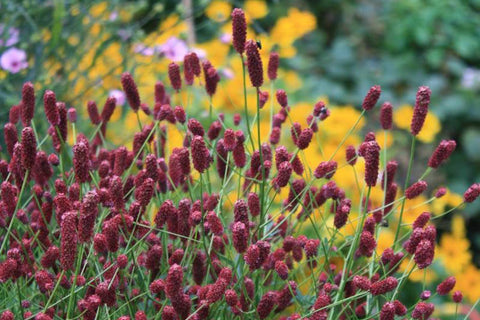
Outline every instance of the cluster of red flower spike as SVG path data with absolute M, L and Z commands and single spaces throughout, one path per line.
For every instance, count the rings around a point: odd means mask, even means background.
M 147 319 L 147 314 L 159 313 L 162 320 L 222 318 L 226 310 L 245 319 L 343 319 L 379 316 L 383 320 L 388 320 L 410 313 L 413 319 L 428 319 L 434 311 L 434 304 L 426 302 L 431 293 L 425 290 L 410 311 L 395 297 L 401 282 L 395 275 L 401 261 L 409 255 L 420 269 L 428 267 L 434 258 L 436 230 L 430 222 L 430 213 L 421 213 L 413 224 L 411 235 L 400 250 L 386 249 L 376 262 L 379 267 L 370 275 L 361 267 L 337 271 L 334 264 L 317 264 L 323 256 L 318 253 L 321 241 L 299 234 L 291 214 L 300 208 L 297 219 L 303 219 L 330 200 L 336 228 L 341 229 L 348 221 L 351 202 L 332 179 L 337 169 L 336 161 L 322 161 L 314 171 L 314 177 L 325 183 L 319 189 L 305 180 L 303 164 L 297 154 L 277 145 L 290 109 L 285 91 L 278 90 L 275 97 L 282 109 L 273 116 L 270 140 L 247 153 L 246 130 L 227 128 L 224 115 L 211 123 L 206 133 L 201 122 L 188 116 L 181 106 L 171 107 L 169 96 L 160 82 L 155 85 L 155 102 L 153 110 L 141 101 L 132 75 L 124 73 L 121 80 L 128 102 L 134 112 L 144 112 L 154 120 L 135 134 L 131 151 L 123 146 L 108 151 L 104 143 L 107 126 L 116 104 L 115 98 L 108 98 L 101 113 L 94 102 L 88 103 L 87 111 L 97 130 L 91 140 L 82 134 L 76 135 L 70 161 L 67 140 L 67 124 L 76 122 L 76 111 L 57 101 L 53 91 L 46 91 L 43 102 L 53 148 L 47 156 L 48 143 L 39 140 L 31 126 L 35 111 L 35 95 L 32 83 L 24 84 L 21 104 L 11 107 L 9 121 L 4 127 L 7 160 L 0 159 L 1 190 L 0 213 L 1 239 L 0 283 L 16 282 L 23 277 L 23 284 L 40 290 L 16 305 L 0 305 L 9 309 L 0 315 L 1 320 L 22 318 L 13 312 L 22 312 L 25 319 L 49 319 L 78 315 L 86 319 L 96 319 L 102 305 L 127 311 L 117 319 Z M 376 246 L 376 228 L 392 210 L 398 188 L 394 180 L 398 163 L 392 160 L 388 162 L 381 180 L 387 204 L 367 215 L 357 240 L 351 243 L 355 252 L 351 259 L 372 256 Z M 246 24 L 243 10 L 235 9 L 232 14 L 234 47 L 243 60 L 245 51 L 249 77 L 259 96 L 260 105 L 265 104 L 269 93 L 260 91 L 263 81 L 263 68 L 257 45 L 252 40 L 246 41 Z M 219 180 L 223 183 L 236 173 L 243 182 L 243 196 L 233 204 L 233 222 L 228 223 L 230 215 L 222 211 L 222 194 L 199 192 L 192 178 L 191 164 L 202 175 L 215 164 Z M 365 185 L 372 188 L 378 182 L 380 148 L 373 133 L 369 133 L 358 149 L 352 146 L 346 147 L 346 163 L 353 166 L 359 156 L 365 159 Z M 194 52 L 185 56 L 184 78 L 187 85 L 192 85 L 203 69 L 206 90 L 209 95 L 214 95 L 220 76 L 208 60 L 201 64 Z M 329 110 L 319 101 L 307 119 L 310 127 L 302 129 L 297 122 L 291 126 L 291 138 L 297 150 L 307 149 L 320 121 L 328 118 Z M 298 284 L 295 280 L 294 265 L 304 261 L 316 272 L 315 297 L 294 302 Z M 283 201 L 282 214 L 274 221 L 264 203 L 269 194 L 258 191 L 261 183 L 270 184 L 275 191 L 289 187 L 288 197 Z M 421 130 L 428 110 L 430 89 L 422 86 L 418 92 L 410 132 L 416 136 Z M 186 124 L 184 147 L 173 149 L 168 157 L 165 150 L 167 131 L 164 122 Z M 429 160 L 428 167 L 438 168 L 455 149 L 455 141 L 442 141 Z M 182 87 L 181 68 L 173 62 L 168 68 L 172 89 L 178 92 Z M 373 109 L 380 97 L 381 87 L 373 86 L 366 96 L 361 107 L 366 111 Z M 392 129 L 392 104 L 385 102 L 380 111 L 381 127 L 386 130 Z M 415 198 L 427 189 L 426 181 L 418 181 L 405 190 L 405 198 Z M 268 66 L 268 78 L 275 81 L 279 62 L 278 54 L 272 52 Z M 437 287 L 437 294 L 445 295 L 453 289 L 456 279 L 449 277 Z M 465 203 L 474 201 L 480 195 L 480 184 L 474 184 L 464 194 Z M 152 228 L 145 213 L 152 202 L 159 206 Z M 297 304 L 294 313 L 285 316 L 285 310 L 293 303 Z M 241 118 L 237 113 L 232 121 L 236 127 L 240 126 Z M 24 128 L 18 141 L 17 125 L 20 121 Z M 455 302 L 463 300 L 459 291 L 452 296 Z M 437 197 L 444 195 L 444 189 L 439 189 Z M 372 299 L 378 299 L 376 304 L 367 303 Z M 277 171 L 271 170 L 273 160 Z

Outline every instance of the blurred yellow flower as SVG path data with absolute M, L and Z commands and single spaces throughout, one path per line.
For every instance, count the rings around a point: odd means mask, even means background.
M 231 5 L 227 2 L 223 1 L 214 1 L 206 8 L 205 12 L 207 17 L 217 22 L 223 22 L 227 20 L 230 16 L 232 9 Z
M 456 285 L 455 290 L 460 290 L 467 299 L 472 303 L 476 301 L 480 298 L 480 271 L 474 265 L 469 265 L 461 274 L 457 275 L 457 281 Z
M 464 238 L 457 238 L 450 234 L 443 234 L 441 238 L 439 247 L 438 248 L 438 257 L 449 272 L 456 274 L 463 270 L 470 263 L 471 259 L 471 254 L 469 251 L 470 244 L 468 240 Z
M 248 17 L 252 19 L 259 19 L 264 17 L 268 13 L 268 9 L 267 5 L 265 1 L 259 0 L 247 0 L 245 3 L 244 9 L 247 16 Z

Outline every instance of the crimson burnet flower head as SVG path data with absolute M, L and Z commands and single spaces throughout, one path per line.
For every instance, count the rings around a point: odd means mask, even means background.
M 454 276 L 450 276 L 443 281 L 437 286 L 436 291 L 439 295 L 447 295 L 454 287 L 456 283 L 456 280 Z
M 433 154 L 431 156 L 428 162 L 428 166 L 432 168 L 438 168 L 442 163 L 448 159 L 455 149 L 456 147 L 456 142 L 453 140 L 442 140 L 435 150 Z
M 192 139 L 191 146 L 191 153 L 193 164 L 195 169 L 201 173 L 203 173 L 210 165 L 211 161 L 211 157 L 209 151 L 206 146 L 202 136 L 196 136 Z
M 8 152 L 10 156 L 13 156 L 14 147 L 17 142 L 18 142 L 18 138 L 16 126 L 12 123 L 6 123 L 4 126 L 4 138 L 7 149 L 7 153 Z
M 165 293 L 171 298 L 179 295 L 180 291 L 181 293 L 183 278 L 183 271 L 181 266 L 177 264 L 173 264 L 169 269 L 166 280 Z
M 19 105 L 14 105 L 10 108 L 9 113 L 9 122 L 13 124 L 17 124 L 20 119 L 21 113 L 22 113 L 22 109 L 21 109 L 23 104 L 21 101 Z M 23 126 L 27 126 L 29 125 L 25 125 Z M 22 121 L 23 123 L 23 120 Z
M 254 217 L 259 215 L 260 213 L 260 200 L 258 194 L 254 192 L 250 192 L 247 199 L 249 211 L 252 216 Z
M 338 205 L 336 209 L 334 220 L 334 226 L 338 229 L 342 228 L 346 223 L 347 222 L 351 207 L 351 200 L 347 199 L 342 199 L 340 203 Z
M 463 299 L 463 295 L 460 290 L 459 292 L 458 290 L 453 293 L 452 300 L 456 303 L 461 303 Z
M 184 56 L 184 73 L 185 81 L 187 85 L 192 85 L 194 81 L 194 75 L 195 77 L 194 69 L 197 69 L 200 73 L 200 63 L 197 54 L 193 52 L 189 53 Z
M 75 178 L 78 183 L 82 183 L 86 182 L 90 180 L 89 169 L 89 152 L 88 147 L 83 141 L 79 141 L 73 147 L 73 162 L 74 168 Z
M 205 133 L 202 124 L 197 120 L 193 118 L 190 118 L 187 125 L 189 131 L 195 136 L 204 136 Z
M 398 162 L 393 160 L 388 162 L 385 170 L 382 176 L 381 186 L 383 190 L 385 187 L 387 191 L 391 185 L 394 181 L 395 174 L 398 167 Z
M 397 279 L 391 276 L 383 280 L 378 281 L 371 284 L 370 291 L 374 296 L 378 295 L 382 295 L 393 290 L 397 287 L 398 283 Z
M 67 110 L 68 120 L 72 123 L 76 123 L 77 121 L 77 112 L 75 108 L 72 107 Z
M 380 312 L 380 316 L 379 319 L 382 320 L 394 320 L 395 316 L 395 306 L 393 302 L 386 302 L 382 307 Z
M 87 110 L 89 115 L 90 121 L 93 123 L 91 124 L 97 125 L 101 123 L 102 119 L 99 114 L 98 108 L 95 102 L 93 101 L 88 101 L 87 106 Z
M 135 193 L 135 198 L 142 207 L 146 207 L 152 198 L 153 197 L 155 184 L 154 180 L 150 178 L 147 178 L 142 184 L 141 186 L 136 188 Z
M 430 240 L 424 239 L 419 242 L 417 246 L 416 246 L 414 259 L 417 264 L 419 269 L 423 269 L 429 266 L 433 262 L 434 254 L 434 245 Z
M 103 108 L 101 115 L 101 117 L 104 123 L 108 122 L 113 114 L 114 111 L 116 106 L 117 101 L 115 97 L 108 97 L 106 101 Z
M 22 163 L 25 169 L 30 170 L 32 169 L 35 163 L 36 153 L 36 149 L 37 145 L 34 133 L 32 127 L 25 127 L 22 131 Z
M 283 109 L 284 108 L 288 106 L 288 97 L 285 91 L 280 89 L 276 91 L 276 97 L 277 101 Z
M 273 309 L 276 303 L 276 299 L 277 295 L 275 291 L 269 291 L 263 295 L 260 300 L 257 307 L 257 312 L 259 316 L 260 319 L 266 319 Z
M 288 161 L 284 161 L 279 165 L 278 170 L 278 174 L 275 180 L 275 186 L 280 188 L 284 187 L 289 184 L 288 183 L 290 179 L 293 170 L 292 167 L 291 163 Z
M 353 279 L 353 282 L 357 288 L 358 288 L 365 291 L 369 291 L 371 286 L 370 278 L 369 280 L 368 277 L 356 275 Z
M 392 128 L 392 126 L 393 108 L 391 103 L 389 102 L 385 102 L 382 106 L 380 112 L 380 122 L 383 130 L 388 130 Z
M 10 310 L 6 310 L 5 312 L 4 310 L 0 316 L 0 320 L 14 320 L 15 318 L 14 314 Z
M 234 221 L 237 222 L 243 222 L 247 226 L 249 222 L 248 217 L 248 206 L 246 202 L 242 199 L 240 199 L 235 202 L 234 207 Z
M 356 151 L 354 146 L 350 145 L 348 146 L 347 146 L 345 150 L 346 156 L 346 160 L 349 165 L 353 166 L 356 164 L 357 156 Z
M 463 198 L 464 196 L 464 201 L 468 203 L 474 202 L 480 195 L 480 184 L 478 183 L 474 183 L 476 184 L 472 184 L 465 192 Z
M 235 222 L 232 226 L 232 231 L 233 245 L 237 252 L 239 253 L 243 253 L 247 249 L 248 243 L 248 230 L 243 222 Z
M 269 140 L 272 145 L 275 145 L 279 143 L 281 136 L 281 129 L 278 127 L 273 127 L 271 132 L 270 135 Z
M 105 235 L 100 233 L 101 234 L 95 234 L 93 241 L 94 246 L 94 250 L 98 253 L 106 253 L 108 252 L 106 236 Z
M 302 150 L 306 149 L 309 145 L 312 139 L 313 135 L 313 130 L 310 128 L 306 128 L 304 129 L 303 129 L 298 137 L 297 144 L 298 148 L 301 150 Z
M 318 250 L 318 248 L 320 243 L 318 239 L 310 239 L 306 241 L 304 248 L 307 258 L 311 258 L 317 256 Z
M 226 150 L 229 151 L 233 151 L 236 145 L 236 135 L 233 129 L 226 129 L 224 133 L 224 135 L 223 142 Z
M 377 85 L 376 85 L 372 87 L 371 87 L 366 95 L 362 104 L 362 108 L 367 111 L 372 109 L 374 107 L 378 100 L 380 96 L 381 92 L 381 87 Z
M 22 123 L 24 127 L 30 126 L 31 121 L 34 116 L 35 110 L 35 96 L 34 87 L 31 82 L 28 82 L 23 85 L 22 92 L 21 109 L 21 113 Z
M 375 248 L 376 248 L 376 242 L 373 235 L 368 231 L 364 231 L 361 233 L 358 251 L 359 254 L 367 257 L 371 257 Z
M 220 77 L 215 67 L 208 60 L 204 60 L 202 64 L 205 80 L 205 88 L 208 95 L 212 96 L 215 94 L 217 87 L 218 82 L 220 81 Z
M 282 280 L 286 280 L 288 277 L 288 268 L 284 261 L 279 260 L 275 262 L 275 270 L 279 276 Z
M 407 312 L 408 311 L 406 307 L 398 300 L 394 300 L 394 303 L 393 301 L 395 308 L 395 314 L 399 316 L 404 316 Z
M 275 52 L 271 52 L 269 58 L 268 66 L 267 71 L 269 79 L 273 81 L 274 80 L 277 78 L 277 72 L 279 65 L 279 54 Z
M 418 216 L 413 223 L 412 228 L 414 229 L 419 228 L 423 228 L 429 221 L 431 217 L 431 214 L 428 212 L 424 212 Z
M 127 72 L 126 72 L 122 74 L 121 78 L 121 82 L 123 90 L 125 93 L 128 102 L 130 106 L 134 112 L 137 112 L 139 108 L 141 103 L 139 95 L 137 86 L 131 74 Z
M 186 114 L 184 108 L 180 106 L 175 106 L 174 111 L 173 110 L 175 117 L 176 121 L 177 121 L 182 124 L 184 124 L 186 120 Z
M 380 148 L 377 142 L 373 140 L 373 141 L 364 142 L 362 144 L 364 151 L 363 156 L 365 159 L 365 181 L 367 186 L 371 187 L 375 186 L 377 180 L 378 174 L 379 164 Z
M 317 167 L 314 172 L 314 176 L 318 179 L 323 178 L 327 179 L 331 179 L 335 173 L 337 168 L 337 162 L 332 160 L 330 161 L 321 162 Z
M 427 184 L 425 181 L 421 180 L 413 184 L 405 190 L 405 195 L 407 199 L 412 199 L 418 196 L 425 191 L 428 185 Z
M 249 76 L 252 86 L 258 88 L 263 85 L 263 66 L 262 62 L 256 42 L 253 40 L 248 40 L 246 43 L 247 64 Z
M 85 196 L 83 200 L 80 208 L 80 212 L 78 224 L 78 230 L 79 240 L 82 242 L 86 242 L 90 240 L 93 236 L 95 223 L 98 213 L 98 209 L 97 205 L 99 201 L 99 195 L 94 191 L 89 191 Z
M 74 265 L 77 253 L 77 211 L 70 211 L 63 214 L 62 218 L 61 227 L 61 252 L 60 257 L 61 265 L 63 270 L 73 270 Z
M 429 319 L 433 312 L 435 307 L 433 303 L 431 303 L 419 302 L 415 307 L 411 314 L 412 318 L 415 319 Z
M 247 31 L 247 26 L 245 16 L 243 10 L 239 8 L 235 8 L 232 12 L 231 16 L 232 18 L 232 31 L 233 45 L 236 50 L 241 56 L 245 50 L 246 35 Z
M 45 112 L 47 119 L 52 126 L 57 126 L 60 122 L 60 120 L 58 108 L 56 102 L 56 97 L 54 92 L 50 90 L 47 90 L 44 95 L 44 104 Z
M 447 190 L 445 187 L 441 187 L 437 189 L 435 193 L 435 198 L 440 198 L 444 196 L 446 194 Z
M 113 217 L 111 220 L 105 221 L 103 225 L 102 232 L 105 236 L 107 248 L 109 252 L 115 252 L 118 250 L 119 246 L 119 228 L 118 223 L 115 218 L 114 220 Z
M 177 91 L 177 92 L 181 89 L 182 81 L 181 82 L 180 67 L 175 62 L 171 62 L 168 67 L 168 73 L 169 79 L 173 89 Z
M 415 105 L 413 115 L 410 128 L 411 134 L 415 136 L 420 132 L 424 124 L 428 111 L 430 101 L 431 91 L 429 87 L 425 86 L 420 86 L 417 92 Z

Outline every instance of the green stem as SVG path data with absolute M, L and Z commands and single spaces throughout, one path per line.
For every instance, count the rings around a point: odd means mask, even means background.
M 404 193 L 407 188 L 409 183 L 414 156 L 416 138 L 413 135 L 412 140 L 410 154 L 410 158 L 408 167 L 407 172 L 407 174 L 404 186 Z M 393 246 L 393 247 L 394 252 L 397 244 L 397 241 L 400 231 L 403 216 L 406 199 L 405 197 L 402 202 L 401 207 L 398 223 L 395 235 Z

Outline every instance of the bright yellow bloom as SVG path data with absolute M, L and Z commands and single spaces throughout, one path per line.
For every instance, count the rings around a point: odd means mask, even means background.
M 267 5 L 265 1 L 259 0 L 247 0 L 245 3 L 244 9 L 247 16 L 248 17 L 252 19 L 258 19 L 262 18 L 267 15 L 268 11 L 268 9 Z
M 463 294 L 470 302 L 474 302 L 480 298 L 480 271 L 474 265 L 469 265 L 462 273 L 456 276 L 457 280 L 455 290 L 460 290 Z
M 460 272 L 468 266 L 471 260 L 471 254 L 469 251 L 470 244 L 467 238 L 457 238 L 450 234 L 443 234 L 440 241 L 440 245 L 438 248 L 438 257 L 449 272 L 456 274 Z
M 223 22 L 227 20 L 230 16 L 232 9 L 230 3 L 223 1 L 214 1 L 206 8 L 205 12 L 207 17 L 217 22 Z

